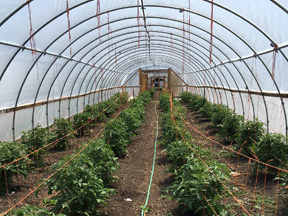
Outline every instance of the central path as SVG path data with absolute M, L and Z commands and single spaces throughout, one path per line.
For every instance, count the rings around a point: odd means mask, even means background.
M 132 216 L 141 215 L 141 210 L 140 206 L 144 206 L 146 199 L 151 174 L 154 152 L 154 144 L 156 132 L 156 117 L 154 103 L 152 102 L 146 106 L 146 115 L 145 120 L 137 131 L 137 136 L 131 139 L 134 140 L 129 147 L 127 156 L 123 159 L 119 159 L 120 167 L 118 171 L 118 175 L 119 180 L 117 184 L 116 191 L 117 194 L 111 197 L 109 206 L 107 206 L 101 209 L 102 215 L 111 216 Z M 149 201 L 147 206 L 150 210 L 148 215 L 153 215 L 164 216 L 178 207 L 177 203 L 173 202 L 169 199 L 163 197 L 162 190 L 166 188 L 169 185 L 172 178 L 169 173 L 165 173 L 167 165 L 166 160 L 166 155 L 162 148 L 157 144 L 157 151 L 154 174 L 150 192 Z M 161 134 L 160 128 L 158 139 Z M 158 113 L 159 119 L 160 121 L 160 113 Z

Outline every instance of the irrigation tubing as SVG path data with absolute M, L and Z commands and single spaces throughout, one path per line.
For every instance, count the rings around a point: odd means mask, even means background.
M 141 212 L 141 216 L 144 216 L 145 214 L 145 210 L 147 206 L 149 199 L 150 192 L 153 178 L 154 171 L 155 165 L 156 156 L 157 146 L 158 130 L 158 115 L 156 107 L 156 105 L 154 102 L 155 107 L 154 105 L 156 117 L 157 118 L 156 121 L 156 133 L 154 145 L 154 155 L 153 159 L 152 170 L 151 174 L 150 181 L 147 193 L 146 201 L 144 207 L 143 207 Z

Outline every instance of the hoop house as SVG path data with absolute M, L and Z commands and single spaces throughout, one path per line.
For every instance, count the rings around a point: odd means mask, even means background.
M 141 68 L 169 68 L 181 78 L 189 91 L 204 96 L 211 102 L 226 105 L 248 119 L 253 120 L 257 118 L 264 123 L 268 131 L 287 134 L 288 128 L 287 116 L 288 90 L 287 80 L 288 56 L 288 2 L 284 0 L 236 0 L 232 1 L 216 0 L 184 0 L 180 1 L 140 0 L 125 0 L 121 1 L 103 0 L 4 0 L 1 5 L 0 18 L 0 140 L 14 140 L 19 138 L 22 132 L 33 128 L 38 124 L 45 126 L 51 125 L 55 117 L 68 117 L 82 111 L 86 105 L 107 99 L 116 93 L 121 91 L 124 84 L 131 93 L 129 86 L 140 87 L 138 78 L 129 79 Z M 140 90 L 134 90 L 135 95 Z

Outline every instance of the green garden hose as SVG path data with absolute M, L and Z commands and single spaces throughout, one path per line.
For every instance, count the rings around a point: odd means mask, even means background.
M 144 216 L 144 211 L 147 206 L 149 199 L 150 192 L 153 178 L 155 164 L 156 156 L 157 143 L 158 133 L 158 116 L 156 108 L 156 104 L 155 103 L 155 107 L 156 119 L 157 119 L 156 124 L 156 133 L 154 145 L 154 155 L 153 159 L 152 170 L 151 174 L 150 181 L 148 189 L 146 201 L 144 207 L 143 207 L 141 212 L 141 216 Z

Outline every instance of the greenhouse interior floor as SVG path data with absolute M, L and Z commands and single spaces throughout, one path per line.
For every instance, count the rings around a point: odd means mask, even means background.
M 154 102 L 149 104 L 146 108 L 146 116 L 145 121 L 137 131 L 137 136 L 133 138 L 133 142 L 128 148 L 128 153 L 126 157 L 119 160 L 120 166 L 118 173 L 119 180 L 115 187 L 117 194 L 111 197 L 109 205 L 101 208 L 102 215 L 109 216 L 130 216 L 139 215 L 144 204 L 148 188 L 153 158 L 154 143 L 156 128 L 156 116 L 154 110 L 154 104 L 158 104 L 160 91 L 155 91 Z M 198 112 L 192 111 L 186 106 L 182 104 L 187 110 L 186 118 L 189 124 L 188 129 L 192 136 L 196 145 L 202 146 L 203 148 L 212 149 L 211 157 L 222 163 L 227 165 L 230 173 L 233 179 L 229 184 L 234 185 L 235 192 L 242 190 L 246 191 L 239 200 L 249 206 L 255 198 L 255 208 L 261 211 L 262 201 L 262 189 L 265 181 L 266 186 L 265 197 L 265 213 L 274 213 L 275 205 L 274 195 L 277 190 L 277 181 L 273 180 L 273 176 L 267 175 L 265 179 L 264 173 L 260 173 L 257 177 L 257 187 L 255 190 L 255 175 L 250 175 L 247 182 L 247 160 L 234 156 L 227 151 L 224 147 L 230 147 L 230 143 L 225 142 L 222 138 L 216 135 L 218 131 L 207 118 L 201 116 Z M 169 165 L 164 148 L 157 144 L 157 150 L 155 170 L 148 204 L 149 210 L 149 215 L 155 216 L 178 215 L 182 215 L 178 203 L 170 200 L 164 196 L 163 190 L 169 186 L 173 181 L 173 175 L 167 171 Z M 278 208 L 279 210 L 277 215 L 288 215 L 288 210 L 285 201 L 287 198 L 285 193 L 280 193 L 278 199 L 279 199 Z M 239 206 L 234 208 L 234 211 L 241 215 L 242 210 Z M 233 203 L 233 198 L 231 197 L 223 202 Z M 250 174 L 254 171 L 251 164 L 248 168 Z M 161 116 L 161 109 L 157 106 L 158 115 Z M 159 140 L 161 140 L 161 128 L 159 128 Z M 191 211 L 187 215 L 191 216 Z M 211 142 L 212 139 L 217 142 Z
M 144 206 L 150 178 L 154 152 L 154 142 L 156 131 L 156 115 L 154 109 L 154 103 L 150 102 L 146 108 L 146 115 L 145 120 L 137 131 L 138 135 L 131 139 L 134 140 L 128 148 L 128 153 L 125 158 L 119 159 L 120 167 L 118 171 L 118 175 L 119 180 L 116 186 L 117 194 L 111 197 L 109 205 L 102 208 L 102 215 L 117 216 L 131 216 L 140 215 L 141 210 L 140 206 Z M 166 155 L 161 146 L 157 145 L 157 151 L 154 175 L 148 205 L 151 210 L 148 215 L 165 215 L 179 207 L 177 203 L 172 201 L 168 198 L 164 198 L 162 192 L 169 184 L 172 179 L 170 174 L 166 172 L 167 166 Z M 159 127 L 159 136 L 161 131 Z

